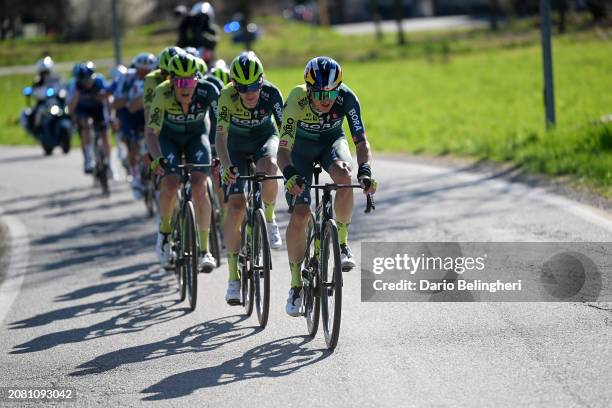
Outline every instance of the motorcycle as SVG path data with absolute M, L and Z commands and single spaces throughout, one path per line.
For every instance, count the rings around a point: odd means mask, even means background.
M 60 146 L 65 155 L 70 151 L 72 130 L 72 124 L 66 104 L 66 90 L 52 87 L 34 89 L 29 86 L 23 89 L 23 94 L 26 98 L 27 107 L 21 112 L 21 123 L 23 128 L 36 139 L 40 142 L 45 155 L 51 155 L 55 147 Z M 31 107 L 31 98 L 33 97 L 38 101 L 37 106 L 34 110 Z M 34 129 L 34 124 L 37 118 L 31 116 L 34 115 L 38 116 L 38 126 Z

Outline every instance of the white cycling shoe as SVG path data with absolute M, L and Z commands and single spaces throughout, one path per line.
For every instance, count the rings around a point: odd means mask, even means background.
M 267 226 L 269 242 L 272 249 L 279 249 L 282 245 L 282 240 L 278 225 L 277 225 L 276 221 L 267 222 Z
M 228 288 L 226 294 L 225 299 L 228 304 L 232 306 L 236 306 L 241 304 L 240 295 L 240 290 L 241 284 L 240 280 L 228 281 Z
M 207 252 L 205 253 L 201 253 L 199 257 L 198 263 L 199 271 L 205 273 L 210 273 L 216 266 L 216 261 L 214 257 L 211 253 Z
M 164 234 L 158 231 L 156 247 L 155 250 L 157 258 L 162 267 L 166 268 L 170 265 L 171 257 L 171 252 L 170 245 L 168 239 L 169 234 Z
M 300 309 L 302 302 L 301 293 L 302 289 L 300 286 L 295 288 L 290 288 L 288 296 L 286 306 L 286 312 L 289 316 L 296 317 L 300 317 Z
M 356 267 L 356 263 L 351 252 L 349 247 L 345 244 L 341 244 L 343 245 L 340 245 L 341 253 L 341 268 L 343 272 L 347 272 L 351 270 Z

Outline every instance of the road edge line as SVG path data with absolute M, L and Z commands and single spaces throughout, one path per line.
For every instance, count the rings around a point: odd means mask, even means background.
M 6 268 L 6 273 L 3 281 L 0 285 L 0 324 L 3 323 L 20 291 L 28 267 L 29 247 L 29 240 L 26 226 L 15 216 L 0 215 L 0 220 L 7 226 L 10 243 L 8 254 L 8 262 Z

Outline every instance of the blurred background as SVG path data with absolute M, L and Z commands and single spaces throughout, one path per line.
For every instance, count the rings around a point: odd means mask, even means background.
M 612 196 L 612 0 L 550 0 L 554 75 L 556 126 L 547 130 L 544 111 L 540 0 L 330 0 L 308 1 L 272 0 L 213 0 L 214 22 L 220 34 L 216 55 L 228 61 L 246 47 L 256 51 L 265 65 L 267 78 L 285 93 L 302 81 L 302 69 L 307 60 L 316 55 L 329 55 L 343 64 L 345 81 L 359 96 L 369 138 L 375 151 L 436 156 L 453 154 L 481 160 L 509 161 L 528 172 L 546 173 L 566 179 L 578 188 L 590 188 L 608 197 Z M 32 82 L 35 62 L 46 54 L 55 59 L 56 70 L 66 78 L 75 62 L 93 59 L 105 74 L 115 65 L 112 7 L 115 2 L 120 40 L 120 61 L 127 63 L 142 50 L 157 54 L 162 48 L 180 42 L 180 27 L 187 25 L 193 2 L 169 0 L 0 0 L 0 144 L 36 144 L 19 126 L 19 112 L 24 104 L 21 89 Z

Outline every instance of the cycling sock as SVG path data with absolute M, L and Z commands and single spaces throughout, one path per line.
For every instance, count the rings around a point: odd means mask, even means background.
M 275 203 L 273 202 L 271 203 L 264 203 L 265 211 L 265 217 L 267 222 L 273 222 L 275 219 Z
M 228 253 L 228 257 L 229 281 L 234 281 L 239 280 L 238 271 L 238 253 Z
M 209 252 L 209 234 L 210 230 L 208 229 L 199 229 L 198 231 L 199 235 L 199 239 L 200 249 L 202 253 L 206 253 Z
M 341 245 L 345 245 L 347 244 L 348 236 L 348 228 L 350 224 L 351 223 L 344 223 L 337 221 L 339 244 Z
M 298 287 L 302 287 L 301 274 L 301 262 L 293 263 L 295 262 L 290 262 L 291 278 L 291 287 L 293 288 Z
M 168 234 L 171 233 L 172 229 L 171 224 L 171 217 L 167 217 L 161 216 L 160 219 L 159 231 L 164 234 Z

